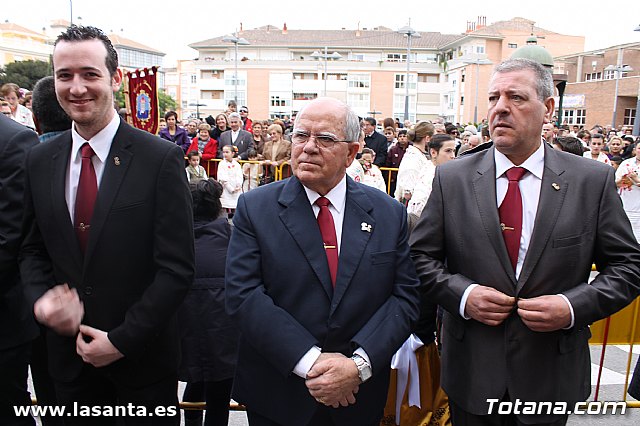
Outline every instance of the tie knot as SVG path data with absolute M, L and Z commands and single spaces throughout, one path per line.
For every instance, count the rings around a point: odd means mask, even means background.
M 317 199 L 315 203 L 320 207 L 327 207 L 330 205 L 330 201 L 326 198 L 325 197 L 321 197 Z
M 506 175 L 509 181 L 514 181 L 518 182 L 523 176 L 527 171 L 527 169 L 520 167 L 513 167 L 506 171 Z
M 92 158 L 95 154 L 94 150 L 93 150 L 89 144 L 90 143 L 84 143 L 81 147 L 81 154 L 82 158 Z

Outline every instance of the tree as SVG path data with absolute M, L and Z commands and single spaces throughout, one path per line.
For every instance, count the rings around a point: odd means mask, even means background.
M 161 88 L 158 92 L 158 101 L 160 113 L 160 117 L 164 117 L 165 113 L 170 110 L 175 111 L 177 107 L 177 102 L 169 95 L 164 92 Z
M 20 87 L 31 91 L 37 81 L 46 76 L 52 75 L 51 63 L 38 60 L 27 60 L 25 61 L 18 61 L 6 64 L 4 67 L 0 67 L 0 84 L 11 83 L 15 83 Z

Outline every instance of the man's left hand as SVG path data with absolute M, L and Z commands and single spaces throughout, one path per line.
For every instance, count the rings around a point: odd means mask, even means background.
M 124 357 L 124 356 L 110 341 L 106 332 L 86 325 L 80 325 L 80 329 L 76 341 L 76 352 L 82 357 L 83 361 L 97 367 L 104 367 Z
M 568 327 L 571 323 L 571 312 L 567 303 L 561 296 L 555 295 L 546 295 L 528 299 L 519 299 L 517 303 L 518 307 L 518 314 L 526 326 L 533 331 L 540 332 L 549 332 L 559 330 Z
M 345 406 L 356 402 L 353 394 L 357 393 L 360 381 L 356 365 L 353 360 L 342 355 L 335 357 L 328 357 L 318 360 L 313 366 L 307 375 L 306 385 L 311 395 L 323 404 L 337 408 L 341 405 Z

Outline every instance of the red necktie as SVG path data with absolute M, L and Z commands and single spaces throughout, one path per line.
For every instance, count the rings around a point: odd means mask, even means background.
M 516 270 L 522 230 L 522 215 L 523 211 L 522 204 L 522 199 L 519 187 L 519 181 L 528 170 L 521 167 L 513 167 L 505 172 L 509 181 L 506 195 L 502 203 L 499 208 L 500 224 L 505 243 L 513 269 Z
M 326 197 L 321 197 L 316 200 L 316 205 L 320 206 L 320 210 L 317 219 L 320 230 L 323 240 L 333 286 L 335 286 L 338 263 L 338 248 L 335 227 L 332 215 L 328 207 L 330 202 Z
M 81 154 L 82 158 L 81 171 L 76 196 L 75 205 L 74 222 L 77 236 L 83 253 L 85 252 L 88 240 L 91 220 L 98 191 L 96 175 L 94 167 L 92 163 L 92 157 L 96 154 L 88 143 L 84 143 L 81 148 Z

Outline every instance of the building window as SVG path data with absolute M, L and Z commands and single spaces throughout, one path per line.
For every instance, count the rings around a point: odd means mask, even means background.
M 317 80 L 318 78 L 318 74 L 314 73 L 293 73 L 293 79 L 296 80 Z
M 586 125 L 586 109 L 568 109 L 563 111 L 563 122 L 565 122 L 569 125 Z
M 340 81 L 347 81 L 348 77 L 347 74 L 328 73 L 327 76 L 327 80 Z
M 418 74 L 418 82 L 423 83 L 438 83 L 439 81 L 439 75 L 437 74 Z
M 508 43 L 508 48 L 515 49 L 517 49 L 518 45 L 515 43 Z
M 218 79 L 223 78 L 223 72 L 219 70 L 202 70 L 201 73 L 201 78 L 206 79 Z
M 604 80 L 610 80 L 615 79 L 615 71 L 613 70 L 605 70 L 604 73 Z
M 364 108 L 369 109 L 369 93 L 349 93 L 348 96 L 347 102 L 350 107 L 355 109 L 356 108 L 360 109 Z
M 395 74 L 395 88 L 398 89 L 403 89 L 405 88 L 404 81 L 406 74 Z M 411 90 L 415 90 L 416 88 L 416 75 L 414 74 L 409 74 L 409 89 Z
M 464 83 L 465 81 L 465 73 L 462 73 L 461 76 L 461 83 Z
M 293 100 L 312 100 L 317 98 L 317 93 L 293 93 Z
M 287 100 L 282 98 L 281 97 L 276 95 L 272 95 L 271 98 L 270 105 L 273 107 L 282 107 L 287 106 Z
M 191 84 L 195 84 L 197 83 L 197 79 L 195 74 L 192 74 L 190 77 Z
M 460 101 L 460 105 L 463 106 L 464 104 L 464 96 L 461 96 Z
M 624 119 L 623 123 L 624 125 L 633 126 L 635 123 L 636 114 L 637 110 L 634 108 L 628 108 L 624 110 Z
M 485 47 L 483 46 L 476 46 L 475 51 L 476 49 L 476 54 L 484 54 L 485 52 Z
M 600 80 L 602 79 L 602 72 L 595 72 L 593 73 L 589 73 L 585 74 L 585 81 Z
M 348 78 L 349 82 L 349 88 L 370 88 L 370 74 L 349 74 Z

